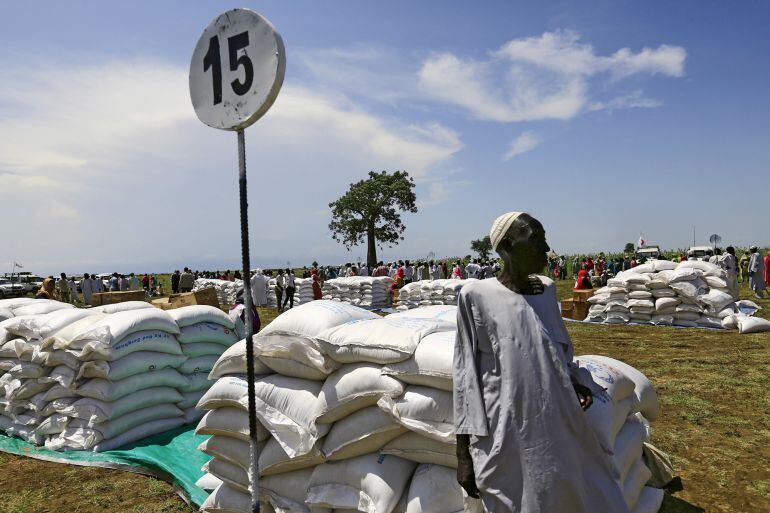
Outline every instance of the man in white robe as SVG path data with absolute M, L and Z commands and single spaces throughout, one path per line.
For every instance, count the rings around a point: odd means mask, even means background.
M 765 287 L 764 278 L 764 262 L 761 254 L 756 246 L 752 246 L 750 249 L 750 254 L 748 267 L 749 279 L 749 285 L 754 293 L 755 297 L 760 299 L 764 298 L 764 291 Z
M 738 270 L 738 262 L 736 257 L 734 248 L 732 246 L 728 246 L 719 261 L 720 267 L 724 269 L 726 273 L 726 281 L 732 297 L 737 300 L 739 297 Z
M 515 212 L 499 217 L 493 226 L 491 237 L 493 247 L 502 257 L 504 265 L 498 278 L 471 282 L 462 289 L 458 302 L 458 328 L 454 358 L 454 410 L 457 439 L 458 481 L 471 497 L 480 497 L 487 513 L 627 513 L 628 509 L 619 486 L 613 477 L 609 457 L 602 449 L 583 411 L 592 404 L 592 390 L 577 382 L 579 371 L 572 363 L 572 345 L 560 316 L 554 284 L 549 278 L 533 275 L 546 266 L 548 249 L 542 225 L 530 216 Z
M 85 273 L 82 281 L 81 282 L 81 287 L 83 295 L 83 301 L 84 305 L 90 305 L 92 298 L 94 282 L 88 273 Z
M 267 305 L 267 292 L 268 282 L 261 269 L 257 269 L 255 273 L 251 278 L 250 282 L 253 305 L 257 307 L 263 307 Z
M 132 291 L 136 290 L 139 290 L 139 283 L 138 279 L 133 272 L 130 274 L 129 285 L 129 289 L 127 289 Z

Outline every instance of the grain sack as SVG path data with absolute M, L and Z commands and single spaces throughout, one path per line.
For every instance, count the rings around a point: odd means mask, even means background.
M 240 467 L 244 472 L 248 472 L 251 463 L 250 442 L 224 436 L 212 436 L 205 440 L 198 446 L 198 450 L 210 456 Z M 265 444 L 260 442 L 259 447 L 259 452 L 261 453 Z
M 647 467 L 641 458 L 634 463 L 622 485 L 622 492 L 629 510 L 633 511 L 639 500 L 641 493 L 644 488 L 646 483 L 652 475 L 651 471 Z
M 344 365 L 324 382 L 318 397 L 315 422 L 320 423 L 331 423 L 347 416 L 356 411 L 369 406 L 375 405 L 382 396 L 395 397 L 403 394 L 403 386 L 397 380 L 381 374 L 379 366 L 363 363 Z
M 317 466 L 313 472 L 308 484 L 306 503 L 311 507 L 357 509 L 365 513 L 390 513 L 394 508 L 407 487 L 416 465 L 412 462 L 391 456 L 370 454 L 334 463 L 328 463 Z
M 397 399 L 386 396 L 378 400 L 378 405 L 398 422 L 411 430 L 433 439 L 441 442 L 452 443 L 455 439 L 452 393 L 421 386 L 409 385 L 403 395 Z
M 342 460 L 376 452 L 393 439 L 407 432 L 406 428 L 394 421 L 392 417 L 384 412 L 378 406 L 371 406 L 355 412 L 333 424 L 328 434 L 323 440 L 322 451 L 327 460 Z
M 111 314 L 128 311 L 155 308 L 152 304 L 144 301 L 129 301 L 97 307 L 90 309 L 98 313 Z
M 96 314 L 96 312 L 86 309 L 73 308 L 57 310 L 46 314 L 21 317 L 17 317 L 15 321 L 7 324 L 6 329 L 9 332 L 24 338 L 28 340 L 37 339 L 41 340 L 49 337 L 63 328 L 83 318 Z
M 653 386 L 649 379 L 641 372 L 635 368 L 621 361 L 601 355 L 584 355 L 576 358 L 580 360 L 588 360 L 599 363 L 620 373 L 633 383 L 633 391 L 639 401 L 639 411 L 647 420 L 652 421 L 656 420 L 659 416 L 660 410 L 658 398 Z M 627 385 L 625 382 L 616 386 L 623 387 L 612 392 L 619 398 L 625 398 Z
M 295 457 L 310 451 L 318 438 L 314 420 L 317 407 L 318 397 L 322 384 L 316 381 L 304 380 L 277 375 L 270 375 L 258 379 L 255 383 L 256 404 L 257 408 L 256 414 L 261 424 L 272 434 L 291 457 Z M 200 400 L 198 408 L 209 410 L 222 407 L 233 407 L 248 408 L 247 380 L 235 377 L 227 377 L 219 379 Z
M 444 331 L 428 335 L 421 340 L 413 356 L 405 361 L 383 366 L 382 373 L 396 378 L 409 384 L 420 385 L 447 391 L 452 391 L 453 381 L 453 360 L 456 331 Z
M 203 435 L 212 435 L 228 437 L 243 441 L 248 443 L 250 439 L 249 436 L 249 428 L 248 413 L 241 407 L 221 407 L 207 412 L 200 421 L 195 431 L 196 434 Z M 270 436 L 270 432 L 259 422 L 257 422 L 257 439 L 260 443 L 266 441 Z
M 177 324 L 181 328 L 201 323 L 209 323 L 218 324 L 233 330 L 234 324 L 227 314 L 218 308 L 208 305 L 192 305 L 167 311 L 171 317 Z
M 286 513 L 310 513 L 306 504 L 306 497 L 309 484 L 314 473 L 313 467 L 296 471 L 262 478 L 259 483 L 260 489 L 260 500 L 269 503 L 278 511 L 282 511 Z
M 82 340 L 72 343 L 76 346 L 72 348 L 79 359 L 84 361 L 97 360 L 112 362 L 120 359 L 130 354 L 141 351 L 160 352 L 177 355 L 183 355 L 182 350 L 174 335 L 164 331 L 156 330 L 146 330 L 132 333 L 119 340 L 112 346 L 104 345 L 100 342 L 91 340 Z
M 249 493 L 250 488 L 249 477 L 249 472 L 237 465 L 218 458 L 213 458 L 206 463 L 201 469 L 203 472 L 207 472 L 213 475 L 222 481 L 244 493 Z
M 210 474 L 206 473 L 201 478 L 196 481 L 195 485 L 205 491 L 211 492 L 213 491 L 222 484 L 222 481 Z
M 641 459 L 643 451 L 643 442 L 647 441 L 648 437 L 647 426 L 637 417 L 633 415 L 626 421 L 616 437 L 615 444 L 613 448 L 612 465 L 615 476 L 620 482 L 624 482 L 631 468 L 635 462 Z
M 180 331 L 176 323 L 167 312 L 156 308 L 124 311 L 106 315 L 81 331 L 73 334 L 67 341 L 60 338 L 63 330 L 53 336 L 60 341 L 60 348 L 72 347 L 81 348 L 88 344 L 96 346 L 110 347 L 116 342 L 133 333 L 153 330 L 178 335 Z M 61 347 L 61 343 L 65 343 L 67 347 Z M 95 318 L 97 314 L 85 319 Z M 74 324 L 67 327 L 71 328 Z
M 119 381 L 110 381 L 106 379 L 90 379 L 75 387 L 75 392 L 81 396 L 109 402 L 118 400 L 142 390 L 154 387 L 165 387 L 180 388 L 187 385 L 187 381 L 176 369 L 164 369 L 135 375 Z
M 64 309 L 75 309 L 74 305 L 51 300 L 49 301 L 44 301 L 38 300 L 38 301 L 21 306 L 13 310 L 14 316 L 16 317 L 33 315 L 34 316 L 38 316 Z
M 172 387 L 155 387 L 142 390 L 112 402 L 107 402 L 89 398 L 84 398 L 77 401 L 70 406 L 56 411 L 72 417 L 88 420 L 93 423 L 104 422 L 141 409 L 165 403 L 176 403 L 182 401 L 183 397 Z
M 456 470 L 438 465 L 421 464 L 416 469 L 410 483 L 407 502 L 406 513 L 464 513 L 464 493 L 457 480 Z
M 645 486 L 640 495 L 635 507 L 631 511 L 631 513 L 656 513 L 660 510 L 664 497 L 664 490 L 647 486 Z
M 180 334 L 177 338 L 180 343 L 186 345 L 203 342 L 223 345 L 229 347 L 236 343 L 238 339 L 233 328 L 228 327 L 218 323 L 208 322 L 201 322 L 180 328 Z M 220 353 L 225 348 L 220 348 Z
M 209 374 L 209 378 L 213 380 L 227 375 L 238 374 L 247 374 L 246 353 L 246 340 L 241 340 L 225 350 L 217 361 Z M 255 356 L 254 363 L 254 369 L 255 375 L 266 374 L 273 373 L 271 369 Z
M 419 463 L 434 464 L 453 468 L 457 468 L 458 464 L 456 453 L 456 443 L 442 442 L 420 435 L 412 430 L 395 438 L 386 444 L 380 449 L 380 453 L 391 455 Z
M 412 356 L 422 338 L 430 334 L 441 330 L 447 324 L 431 320 L 386 317 L 374 319 L 354 321 L 326 330 L 317 337 L 324 351 L 334 360 L 343 363 L 366 362 L 381 364 L 393 363 L 405 360 Z
M 95 378 L 101 378 L 113 381 L 119 381 L 132 376 L 152 371 L 172 368 L 176 369 L 188 359 L 184 354 L 173 354 L 150 351 L 137 351 L 112 362 L 100 361 L 83 362 L 78 371 L 76 379 Z
M 207 498 L 201 506 L 201 511 L 209 513 L 242 513 L 251 511 L 251 496 L 225 483 L 223 483 L 214 490 L 212 494 Z M 222 483 L 222 481 L 211 474 L 207 474 L 207 482 L 212 484 L 214 479 L 217 482 Z
M 203 373 L 208 373 L 214 366 L 219 357 L 215 355 L 209 355 L 207 356 L 201 356 L 189 358 L 177 368 L 181 374 Z
M 267 476 L 286 473 L 313 467 L 324 462 L 325 458 L 320 448 L 321 441 L 317 442 L 315 446 L 307 453 L 291 459 L 281 446 L 274 438 L 270 438 L 260 450 L 258 465 L 260 476 Z M 249 462 L 248 458 L 240 460 L 244 468 L 248 469 Z

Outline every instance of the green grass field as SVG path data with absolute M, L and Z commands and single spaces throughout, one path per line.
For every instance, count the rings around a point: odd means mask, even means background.
M 734 513 L 770 513 L 770 334 L 739 335 L 735 332 L 643 326 L 608 326 L 568 322 L 567 327 L 574 343 L 576 354 L 601 354 L 620 359 L 644 372 L 654 383 L 660 399 L 663 414 L 653 425 L 653 443 L 670 455 L 683 482 L 684 489 L 665 500 L 661 513 L 729 512 Z M 112 470 L 67 466 L 0 454 L 0 513 L 75 512 L 89 513 L 107 511 L 136 512 L 188 512 L 193 510 L 174 494 L 169 485 L 151 478 Z M 260 309 L 263 326 L 275 318 L 277 311 L 270 309 Z M 560 297 L 570 296 L 571 281 L 558 282 Z M 764 308 L 758 314 L 770 319 L 770 300 L 756 300 Z M 746 285 L 742 284 L 743 297 L 750 297 Z

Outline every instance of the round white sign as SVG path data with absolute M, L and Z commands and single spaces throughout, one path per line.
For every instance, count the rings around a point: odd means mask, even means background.
M 285 51 L 281 37 L 270 22 L 254 11 L 239 8 L 222 13 L 206 27 L 195 48 L 190 65 L 189 86 L 193 107 L 199 119 L 205 124 L 218 129 L 237 130 L 248 127 L 266 113 L 276 99 L 284 78 L 285 70 Z

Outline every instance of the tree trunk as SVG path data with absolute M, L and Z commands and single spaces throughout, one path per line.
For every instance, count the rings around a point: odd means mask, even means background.
M 370 221 L 367 227 L 367 266 L 372 267 L 377 267 L 376 242 L 374 233 L 375 229 L 375 225 L 373 221 Z

